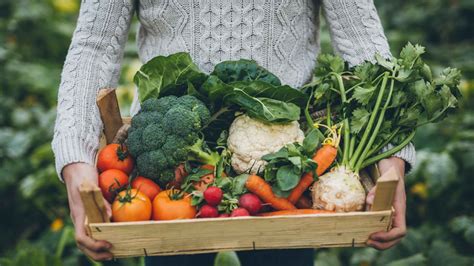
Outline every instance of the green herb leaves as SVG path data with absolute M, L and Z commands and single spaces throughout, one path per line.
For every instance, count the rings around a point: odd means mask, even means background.
M 458 88 L 461 76 L 459 70 L 451 68 L 447 68 L 441 72 L 439 76 L 434 77 L 430 67 L 422 61 L 422 56 L 425 52 L 425 47 L 408 43 L 402 50 L 397 58 L 386 59 L 379 55 L 375 55 L 376 63 L 366 62 L 354 68 L 348 68 L 337 55 L 321 55 L 318 59 L 318 65 L 312 82 L 304 87 L 314 98 L 309 100 L 313 107 L 332 106 L 333 111 L 332 116 L 337 120 L 344 123 L 344 135 L 342 163 L 356 172 L 369 161 L 390 156 L 402 148 L 399 144 L 408 142 L 413 136 L 416 128 L 425 124 L 440 121 L 453 110 L 457 108 L 458 100 L 461 96 Z M 380 155 L 381 149 L 389 143 L 393 144 L 397 147 Z

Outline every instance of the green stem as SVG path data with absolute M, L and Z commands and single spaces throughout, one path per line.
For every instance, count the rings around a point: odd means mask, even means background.
M 396 135 L 400 130 L 400 126 L 399 128 L 395 129 L 386 140 L 382 143 L 371 149 L 367 155 L 368 156 L 370 156 L 377 152 L 382 148 L 384 147 L 391 142 L 391 141 Z
M 349 157 L 351 158 L 354 152 L 356 137 L 354 136 L 355 137 L 351 137 L 349 145 Z
M 368 155 L 368 153 L 372 146 L 376 138 L 384 120 L 384 116 L 388 105 L 389 105 L 393 91 L 394 85 L 394 79 L 392 79 L 391 82 L 388 96 L 387 97 L 386 101 L 380 113 L 375 129 L 371 132 L 371 136 L 369 140 L 362 153 L 358 159 L 354 169 L 357 173 L 359 170 L 361 165 L 365 159 Z
M 326 111 L 327 115 L 326 113 L 327 121 L 327 126 L 330 127 L 331 127 L 331 115 L 330 104 L 328 101 L 327 106 L 327 113 Z
M 388 76 L 389 72 L 384 72 L 384 76 L 382 82 L 377 98 L 376 103 L 369 119 L 367 126 L 364 131 L 364 133 L 354 153 L 351 158 L 350 162 L 349 163 L 350 168 L 353 169 L 367 142 L 369 135 L 369 133 L 371 133 L 374 122 L 381 104 L 386 86 L 388 80 Z
M 314 95 L 314 90 L 312 90 L 309 98 L 306 104 L 306 106 L 304 112 L 306 121 L 309 129 L 314 129 L 314 122 L 311 117 L 311 114 L 309 112 L 309 108 L 310 102 Z
M 362 163 L 360 169 L 362 169 L 378 161 L 389 157 L 396 153 L 402 149 L 407 145 L 408 145 L 415 135 L 415 131 L 413 131 L 403 142 L 389 150 L 367 159 Z
M 349 148 L 348 148 L 350 140 L 350 131 L 349 122 L 347 117 L 345 117 L 343 121 L 344 138 L 343 159 L 343 164 L 346 165 L 348 161 L 348 156 Z M 341 94 L 341 98 L 344 105 L 347 101 L 344 85 L 342 78 L 342 76 L 338 74 L 335 74 L 335 75 L 337 79 L 339 88 Z

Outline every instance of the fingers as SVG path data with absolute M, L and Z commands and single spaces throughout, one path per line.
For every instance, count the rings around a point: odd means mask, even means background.
M 388 242 L 399 239 L 403 238 L 406 234 L 406 229 L 402 228 L 394 228 L 388 232 L 378 232 L 371 235 L 370 238 L 371 240 L 381 242 Z
M 113 254 L 107 251 L 112 247 L 110 243 L 100 240 L 95 240 L 91 238 L 86 235 L 84 229 L 80 229 L 76 227 L 76 243 L 79 249 L 81 250 L 88 256 L 94 260 L 98 261 L 103 260 L 109 260 L 113 258 Z
M 368 193 L 366 199 L 366 210 L 370 210 L 370 209 L 373 204 L 374 199 L 375 195 L 376 187 L 375 185 Z
M 381 242 L 370 240 L 367 243 L 367 245 L 372 247 L 378 250 L 385 250 L 390 248 L 394 246 L 400 242 L 401 240 L 402 239 L 398 239 L 388 242 Z
M 107 215 L 110 220 L 112 217 L 112 212 L 110 203 L 104 198 L 103 201 L 104 199 L 104 203 L 106 210 Z

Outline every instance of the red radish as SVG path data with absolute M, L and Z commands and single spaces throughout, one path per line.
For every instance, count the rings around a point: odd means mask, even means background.
M 213 187 L 209 187 L 203 192 L 204 198 L 209 205 L 214 206 L 218 206 L 221 201 L 223 197 L 223 193 L 221 189 L 219 187 L 211 186 Z
M 216 207 L 212 206 L 205 204 L 207 205 L 203 205 L 200 209 L 200 212 L 199 217 L 202 218 L 214 218 L 219 216 L 218 211 Z
M 239 207 L 239 208 L 234 209 L 231 214 L 230 217 L 237 217 L 246 216 L 250 216 L 249 212 L 246 209 L 242 208 Z
M 219 218 L 225 218 L 230 217 L 230 214 L 226 213 L 221 213 L 219 216 Z
M 242 195 L 239 200 L 239 206 L 246 209 L 251 215 L 255 215 L 261 210 L 262 206 L 262 201 L 255 194 L 249 193 L 245 193 L 247 194 Z

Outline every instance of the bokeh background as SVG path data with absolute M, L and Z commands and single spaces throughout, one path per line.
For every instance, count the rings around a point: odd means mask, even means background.
M 142 259 L 123 260 L 101 264 L 92 262 L 82 255 L 75 246 L 64 185 L 57 180 L 54 168 L 54 160 L 50 145 L 55 117 L 57 92 L 61 69 L 75 25 L 80 0 L 0 0 L 0 225 L 0 265 L 139 265 L 143 263 Z M 407 209 L 409 233 L 399 246 L 382 253 L 373 249 L 320 249 L 315 254 L 315 264 L 323 265 L 473 265 L 474 261 L 474 59 L 474 1 L 468 0 L 375 0 L 394 55 L 408 41 L 426 46 L 428 61 L 439 69 L 444 66 L 458 67 L 463 71 L 462 92 L 464 97 L 459 111 L 438 125 L 429 125 L 419 129 L 415 142 L 418 153 L 418 164 L 410 175 L 406 177 L 408 200 Z M 133 94 L 132 77 L 140 65 L 136 55 L 135 36 L 138 22 L 134 21 L 126 49 L 124 63 L 118 92 L 122 109 L 127 113 Z M 323 25 L 322 40 L 323 52 L 331 51 L 328 30 Z M 236 265 L 231 256 L 222 255 L 217 265 Z

